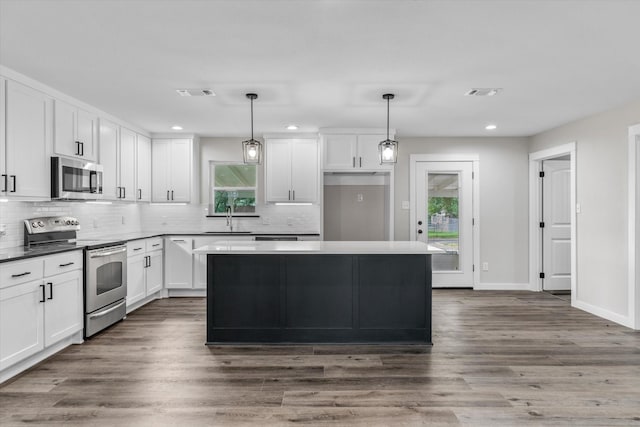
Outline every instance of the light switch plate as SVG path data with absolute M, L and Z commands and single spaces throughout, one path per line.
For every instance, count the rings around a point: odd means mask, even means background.
M 409 201 L 402 201 L 401 204 L 401 209 L 405 210 L 409 210 L 410 209 L 410 205 Z

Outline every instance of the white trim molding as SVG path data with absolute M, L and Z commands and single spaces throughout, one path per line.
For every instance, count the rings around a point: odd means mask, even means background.
M 566 155 L 570 155 L 570 202 L 572 207 L 571 220 L 571 303 L 575 308 L 578 296 L 577 275 L 577 219 L 576 212 L 577 208 L 576 159 L 576 141 L 529 154 L 529 270 L 529 287 L 535 291 L 542 291 L 542 282 L 539 276 L 541 261 L 541 248 L 542 243 L 539 225 L 541 218 L 540 188 L 541 186 L 539 176 L 542 161 Z
M 487 290 L 510 291 L 535 291 L 537 290 L 532 288 L 530 283 L 526 282 L 522 283 L 479 283 L 474 286 L 474 290 Z
M 614 312 L 593 305 L 577 299 L 574 303 L 572 300 L 572 306 L 597 316 L 611 321 L 627 327 L 632 328 L 632 318 L 629 316 L 624 316 Z
M 628 207 L 628 293 L 628 321 L 626 325 L 636 330 L 640 329 L 640 276 L 638 273 L 640 269 L 640 252 L 637 248 L 640 243 L 638 236 L 640 229 L 639 225 L 640 181 L 640 171 L 638 167 L 640 163 L 640 124 L 629 127 L 629 145 L 628 166 L 629 170 L 628 197 L 629 202 Z
M 472 204 L 474 223 L 472 234 L 473 242 L 473 264 L 475 267 L 473 274 L 473 288 L 475 289 L 480 283 L 480 229 L 481 223 L 480 216 L 479 181 L 480 183 L 479 162 L 479 154 L 410 154 L 409 163 L 409 173 L 410 177 L 409 194 L 410 205 L 409 240 L 415 240 L 415 234 L 411 232 L 411 228 L 416 222 L 416 199 L 415 195 L 416 187 L 416 179 L 415 175 L 418 162 L 441 162 L 445 161 L 456 162 L 472 162 L 473 183 L 472 200 Z

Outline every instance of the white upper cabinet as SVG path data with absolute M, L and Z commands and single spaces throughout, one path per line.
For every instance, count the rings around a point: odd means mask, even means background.
M 190 139 L 154 139 L 152 145 L 152 201 L 157 202 L 178 202 L 187 203 L 191 201 L 190 197 L 192 176 L 192 147 L 193 141 Z
M 136 200 L 147 202 L 151 201 L 151 139 L 142 135 L 137 135 L 136 148 L 137 169 L 136 170 Z
M 105 120 L 100 120 L 100 129 L 99 160 L 104 169 L 103 176 L 103 198 L 109 200 L 137 201 L 135 200 L 150 201 L 149 183 L 150 179 L 150 154 L 149 139 L 130 130 Z M 138 183 L 144 183 L 145 188 L 139 187 Z M 139 198 L 142 190 L 143 197 Z M 139 168 L 142 162 L 142 169 Z
M 316 202 L 318 193 L 318 144 L 316 139 L 265 139 L 265 176 L 266 202 Z
M 119 127 L 115 124 L 101 119 L 99 129 L 99 162 L 103 167 L 103 198 L 107 200 L 120 200 L 119 177 Z
M 121 126 L 120 131 L 120 148 L 119 152 L 120 172 L 119 189 L 120 200 L 135 201 L 137 196 L 136 185 L 136 138 L 137 134 Z
M 7 80 L 5 94 L 5 131 L 4 152 L 0 153 L 4 159 L 0 159 L 0 167 L 2 171 L 0 182 L 0 196 L 13 196 L 30 199 L 50 199 L 50 189 L 52 109 L 52 98 L 43 93 L 11 80 Z
M 341 134 L 332 134 L 322 134 L 323 146 L 323 169 L 330 171 L 349 171 L 358 170 L 365 171 L 388 170 L 393 169 L 393 164 L 388 164 L 381 165 L 379 161 L 378 148 L 378 144 L 387 138 L 385 134 L 359 134 L 355 133 Z
M 97 115 L 87 112 L 74 106 L 59 100 L 54 100 L 54 151 L 56 154 L 83 159 L 90 161 L 96 161 L 97 145 L 97 125 L 98 119 Z

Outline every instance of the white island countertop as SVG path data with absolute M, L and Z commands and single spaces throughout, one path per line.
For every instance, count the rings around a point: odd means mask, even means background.
M 422 242 L 412 241 L 237 241 L 221 240 L 209 245 L 202 246 L 194 250 L 194 254 L 433 254 L 444 253 L 444 251 Z

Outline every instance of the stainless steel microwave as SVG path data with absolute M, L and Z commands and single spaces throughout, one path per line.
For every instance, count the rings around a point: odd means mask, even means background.
M 61 157 L 51 157 L 51 198 L 59 200 L 92 200 L 101 199 L 103 194 L 103 167 L 99 164 L 78 160 Z

